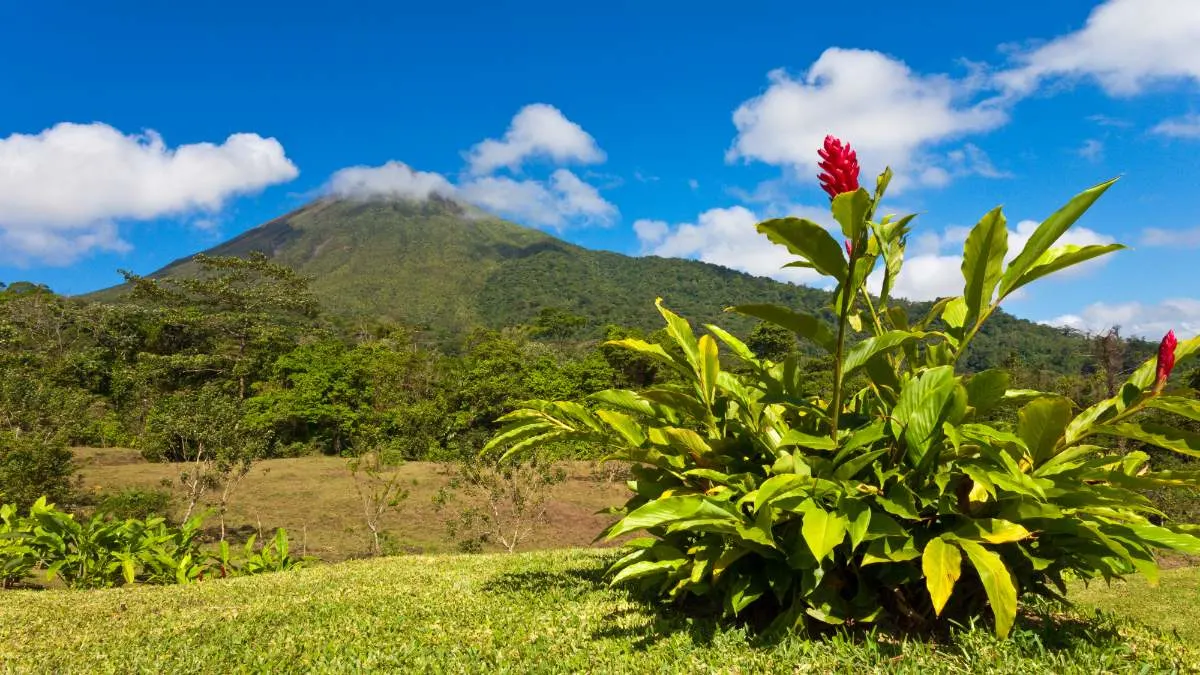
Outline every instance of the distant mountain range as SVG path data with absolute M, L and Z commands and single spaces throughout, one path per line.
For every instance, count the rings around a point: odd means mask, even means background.
M 558 308 L 586 317 L 596 337 L 607 323 L 657 330 L 662 324 L 652 302 L 660 295 L 667 306 L 696 323 L 715 323 L 745 335 L 754 322 L 722 310 L 729 305 L 752 302 L 777 302 L 805 312 L 823 313 L 830 297 L 826 291 L 780 282 L 697 261 L 656 257 L 635 257 L 583 248 L 533 229 L 502 220 L 455 201 L 434 197 L 424 201 L 321 199 L 261 225 L 204 252 L 216 256 L 243 256 L 256 250 L 313 278 L 312 288 L 328 314 L 351 319 L 370 317 L 415 326 L 437 341 L 453 340 L 475 326 L 498 327 L 531 323 L 542 308 Z M 1077 374 L 1090 362 L 1084 340 L 1074 333 L 999 313 L 978 340 L 967 366 L 975 370 L 1016 358 L 1030 367 Z M 150 276 L 189 275 L 196 271 L 189 257 L 174 262 Z M 91 294 L 94 299 L 115 299 L 122 286 Z M 912 303 L 914 314 L 929 303 Z

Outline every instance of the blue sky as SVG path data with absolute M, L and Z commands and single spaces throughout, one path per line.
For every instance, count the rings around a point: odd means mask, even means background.
M 628 253 L 688 256 L 804 284 L 818 280 L 778 269 L 781 255 L 752 231 L 756 220 L 786 213 L 824 220 L 827 201 L 816 185 L 815 149 L 826 132 L 843 136 L 856 147 L 870 177 L 888 163 L 899 173 L 891 208 L 922 213 L 910 241 L 906 295 L 920 299 L 956 293 L 962 233 L 992 206 L 1004 203 L 1015 242 L 1073 193 L 1113 176 L 1123 177 L 1071 234 L 1073 243 L 1123 242 L 1134 249 L 1035 287 L 1005 306 L 1019 316 L 1089 329 L 1120 323 L 1127 334 L 1200 333 L 1200 291 L 1192 270 L 1200 247 L 1200 217 L 1193 208 L 1200 177 L 1200 10 L 1194 0 L 1134 0 L 979 3 L 929 1 L 917 12 L 895 2 L 858 2 L 850 15 L 837 3 L 610 2 L 606 3 L 462 3 L 446 8 L 406 3 L 241 3 L 5 3 L 0 9 L 0 281 L 34 280 L 71 294 L 119 282 L 118 267 L 145 273 L 288 211 L 321 194 L 451 195 L 581 244 Z

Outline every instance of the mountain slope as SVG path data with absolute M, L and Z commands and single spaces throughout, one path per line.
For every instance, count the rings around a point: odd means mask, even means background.
M 671 308 L 697 323 L 714 322 L 745 335 L 754 322 L 721 310 L 731 304 L 774 301 L 807 312 L 824 313 L 829 293 L 690 260 L 629 256 L 582 248 L 537 231 L 492 217 L 470 207 L 436 197 L 426 202 L 318 200 L 206 251 L 209 255 L 244 255 L 257 250 L 314 278 L 312 288 L 329 313 L 351 319 L 373 317 L 420 327 L 437 341 L 453 340 L 474 326 L 498 327 L 530 323 L 543 307 L 557 307 L 587 317 L 592 335 L 609 323 L 655 329 L 662 325 L 652 303 L 660 295 Z M 1000 313 L 980 338 L 968 368 L 990 367 L 1015 356 L 1034 368 L 1077 373 L 1087 360 L 1086 346 L 1077 336 Z M 151 275 L 192 275 L 196 266 L 183 258 Z M 98 299 L 113 299 L 119 287 L 94 294 Z M 914 304 L 914 312 L 928 305 Z

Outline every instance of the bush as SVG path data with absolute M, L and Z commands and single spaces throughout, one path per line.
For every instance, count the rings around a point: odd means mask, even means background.
M 1136 490 L 1166 486 L 1198 488 L 1195 472 L 1151 471 L 1146 453 L 1115 454 L 1099 444 L 1102 437 L 1127 438 L 1186 454 L 1200 454 L 1200 435 L 1135 420 L 1150 408 L 1200 420 L 1200 402 L 1164 388 L 1171 365 L 1200 351 L 1200 337 L 1178 345 L 1165 339 L 1161 357 L 1139 367 L 1113 397 L 1081 410 L 1064 396 L 1010 388 L 1008 372 L 991 369 L 966 378 L 955 371 L 975 335 L 1007 296 L 1035 279 L 1115 250 L 1120 246 L 1052 246 L 1111 183 L 1085 190 L 1040 225 L 1018 256 L 1005 265 L 1008 231 L 1000 208 L 986 214 L 964 243 L 964 295 L 938 301 L 924 319 L 911 324 L 905 312 L 889 306 L 889 293 L 900 271 L 910 218 L 874 217 L 891 174 L 885 170 L 873 195 L 855 183 L 832 199 L 832 211 L 846 238 L 845 251 L 821 225 L 792 217 L 761 222 L 757 229 L 797 257 L 791 265 L 811 268 L 838 282 L 832 308 L 836 325 L 774 305 L 746 305 L 732 309 L 787 329 L 833 355 L 832 391 L 811 388 L 793 355 L 778 363 L 759 358 L 743 343 L 715 325 L 697 339 L 690 324 L 658 304 L 675 350 L 631 338 L 613 344 L 654 359 L 682 379 L 642 391 L 615 390 L 597 393 L 584 402 L 536 401 L 502 419 L 508 423 L 484 450 L 507 448 L 505 458 L 569 439 L 605 447 L 614 458 L 635 463 L 632 495 L 607 537 L 647 531 L 613 567 L 613 582 L 629 582 L 674 601 L 694 597 L 720 602 L 726 614 L 769 618 L 771 631 L 803 628 L 810 620 L 825 624 L 879 623 L 923 631 L 949 619 L 963 621 L 991 612 L 998 635 L 1010 632 L 1022 593 L 1062 599 L 1067 576 L 1110 579 L 1137 572 L 1156 579 L 1155 548 L 1200 554 L 1197 526 L 1155 524 L 1164 515 Z M 983 423 L 994 409 L 1018 405 L 1015 424 Z M 721 362 L 719 344 L 739 366 L 740 375 Z M 868 294 L 867 279 L 879 266 L 877 294 Z M 851 349 L 846 342 L 852 333 L 862 333 Z
M 95 513 L 109 518 L 124 520 L 129 519 L 145 520 L 155 516 L 168 517 L 172 504 L 172 494 L 165 490 L 128 488 L 116 493 L 104 495 L 96 506 Z
M 61 440 L 28 433 L 16 433 L 0 431 L 0 500 L 11 503 L 21 509 L 27 508 L 43 495 L 57 501 L 68 501 L 72 493 L 72 476 L 75 470 L 72 453 Z

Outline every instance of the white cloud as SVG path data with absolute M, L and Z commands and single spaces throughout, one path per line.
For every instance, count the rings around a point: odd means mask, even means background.
M 427 199 L 434 194 L 450 198 L 454 193 L 454 188 L 449 181 L 439 174 L 414 170 L 404 163 L 392 160 L 378 167 L 356 166 L 342 169 L 334 173 L 329 180 L 328 191 L 337 196 L 369 198 L 374 197 L 411 199 L 421 201 Z
M 1151 129 L 1152 133 L 1179 138 L 1200 139 L 1200 114 L 1190 114 L 1166 120 Z
M 463 199 L 486 209 L 526 224 L 561 229 L 569 225 L 584 224 L 609 225 L 617 214 L 617 208 L 602 198 L 595 187 L 584 182 L 568 170 L 559 168 L 552 175 L 548 183 L 532 180 L 517 180 L 502 176 L 486 176 L 473 179 L 458 186 L 458 193 Z
M 598 163 L 605 161 L 605 154 L 597 145 L 593 137 L 577 124 L 569 120 L 555 107 L 541 102 L 524 106 L 514 117 L 502 140 L 487 139 L 475 145 L 466 154 L 470 172 L 476 175 L 489 174 L 501 168 L 518 169 L 525 160 L 534 157 L 548 157 L 560 164 L 574 161 L 587 164 Z
M 1195 0 L 1108 0 L 1092 11 L 1084 27 L 1016 55 L 1017 67 L 997 75 L 997 81 L 1015 96 L 1030 94 L 1045 79 L 1057 76 L 1071 78 L 1094 78 L 1110 95 L 1136 95 L 1152 82 L 1181 79 L 1200 82 L 1200 15 Z
M 298 171 L 277 140 L 247 133 L 232 134 L 222 144 L 198 143 L 169 148 L 155 131 L 130 136 L 102 123 L 82 124 L 62 123 L 34 135 L 15 134 L 0 140 L 0 240 L 4 241 L 6 259 L 16 263 L 39 260 L 49 264 L 66 264 L 92 250 L 128 251 L 113 222 L 121 220 L 147 220 L 189 211 L 217 211 L 232 197 L 296 178 Z
M 1087 139 L 1077 151 L 1078 155 L 1091 162 L 1098 162 L 1103 159 L 1104 151 L 1104 145 L 1100 140 L 1094 139 Z
M 963 287 L 962 265 L 962 247 L 970 230 L 966 227 L 957 226 L 948 228 L 941 233 L 925 232 L 910 237 L 903 269 L 892 292 L 894 296 L 920 301 L 962 294 Z M 1114 243 L 1114 238 L 1077 225 L 1066 232 L 1055 245 L 1092 245 Z M 1008 252 L 1005 259 L 1006 263 L 1016 257 L 1039 225 L 1037 221 L 1027 220 L 1018 223 L 1015 230 L 1010 228 L 1008 235 Z M 1059 274 L 1066 275 L 1083 275 L 1095 270 L 1107 261 L 1101 257 Z M 878 290 L 882 282 L 878 268 L 871 280 L 873 289 Z
M 666 257 L 693 258 L 753 274 L 796 283 L 814 284 L 823 278 L 812 270 L 797 268 L 782 269 L 783 265 L 795 259 L 784 248 L 773 244 L 754 228 L 763 219 L 742 205 L 728 208 L 714 208 L 700 214 L 695 223 L 678 224 L 673 228 L 663 221 L 640 220 L 633 224 L 644 253 Z M 827 210 L 805 207 L 796 209 L 792 214 L 820 222 L 830 219 Z
M 1049 325 L 1062 326 L 1093 333 L 1102 332 L 1113 326 L 1120 326 L 1124 334 L 1135 335 L 1157 341 L 1170 330 L 1174 330 L 1179 339 L 1188 338 L 1200 334 L 1200 299 L 1188 298 L 1166 299 L 1156 304 L 1145 304 L 1138 302 L 1111 304 L 1100 302 L 1087 306 L 1081 313 L 1064 315 L 1042 322 Z
M 920 75 L 901 62 L 876 51 L 833 48 L 826 50 L 801 78 L 793 78 L 781 69 L 769 73 L 770 85 L 764 93 L 741 104 L 733 115 L 738 134 L 727 154 L 727 160 L 746 159 L 792 168 L 800 175 L 816 174 L 817 151 L 827 133 L 850 140 L 871 175 L 887 164 L 897 171 L 898 187 L 903 187 L 906 172 L 917 171 L 918 181 L 936 186 L 947 183 L 951 170 L 928 165 L 936 160 L 928 153 L 930 147 L 962 135 L 995 129 L 1007 121 L 1006 111 L 987 102 L 969 102 L 980 91 L 981 79 L 977 77 L 956 80 L 946 75 Z M 970 159 L 964 152 L 959 165 L 966 168 Z M 991 166 L 975 162 L 975 169 Z
M 1148 228 L 1143 231 L 1140 243 L 1144 246 L 1186 248 L 1200 248 L 1200 226 L 1187 229 L 1172 230 L 1161 228 Z

